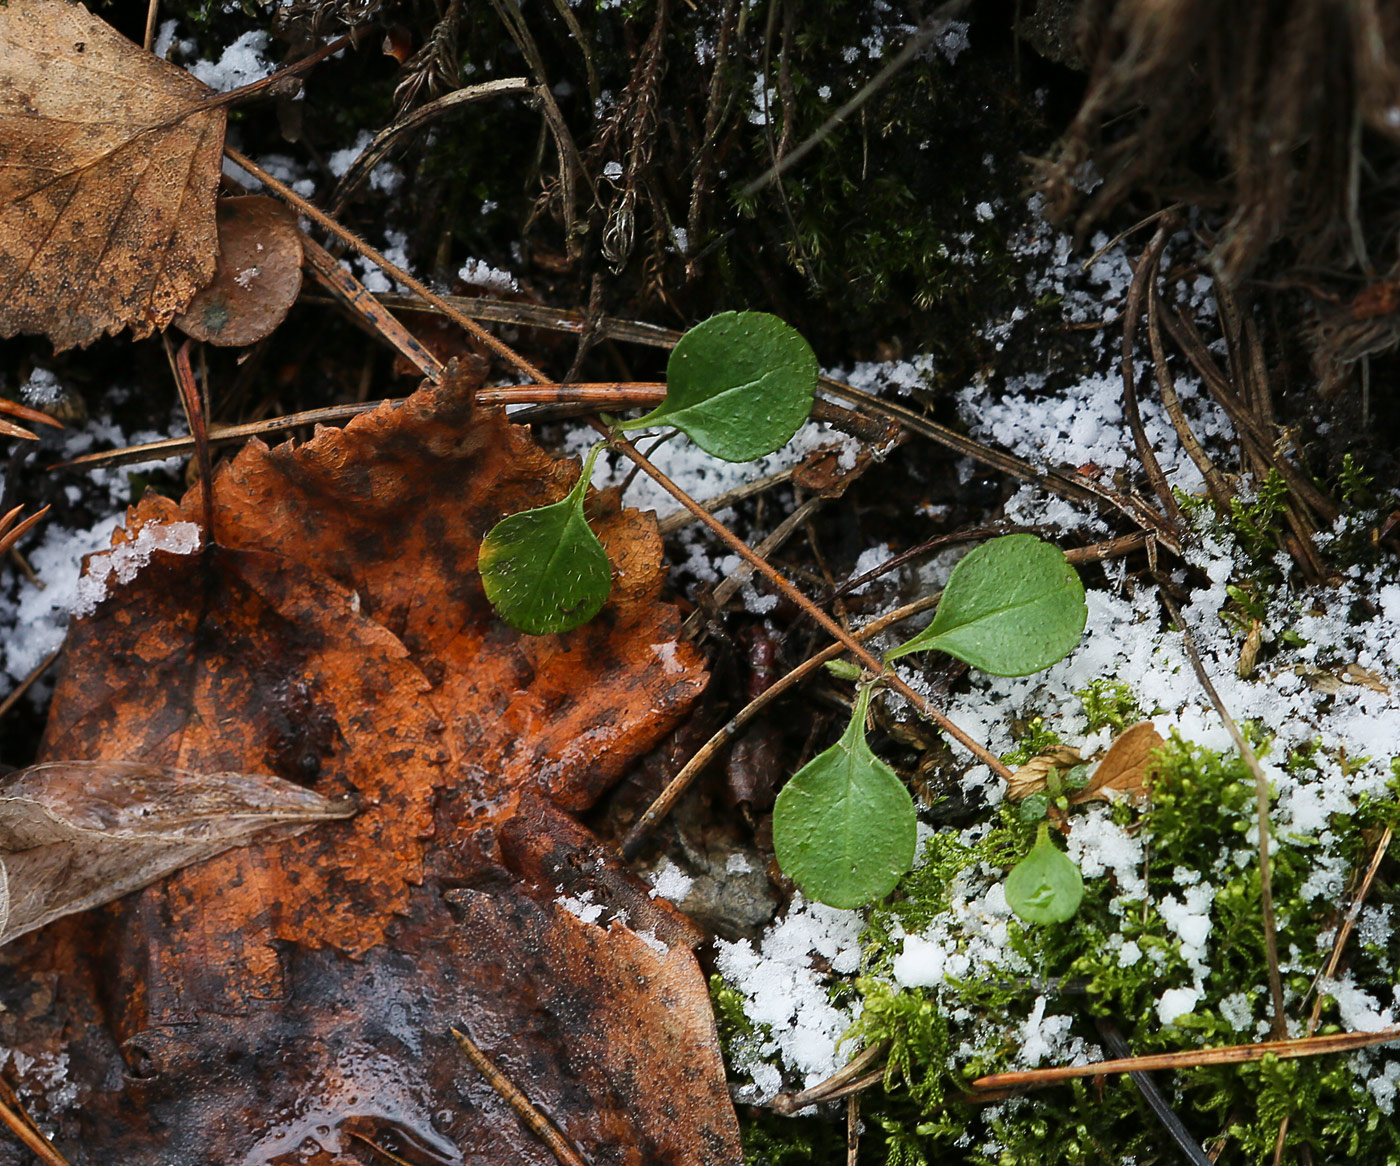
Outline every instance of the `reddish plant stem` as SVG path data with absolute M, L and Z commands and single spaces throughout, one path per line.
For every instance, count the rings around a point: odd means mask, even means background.
M 1010 780 L 1012 774 L 993 754 L 952 722 L 878 659 L 767 562 L 650 462 L 628 439 L 612 432 L 603 422 L 593 419 L 591 424 L 649 476 L 835 639 L 842 643 L 866 668 L 883 678 L 887 684 L 907 699 L 919 712 L 937 725 L 1005 780 Z

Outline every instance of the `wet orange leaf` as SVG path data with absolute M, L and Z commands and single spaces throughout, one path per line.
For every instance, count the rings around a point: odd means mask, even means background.
M 670 606 L 657 601 L 662 575 L 654 520 L 595 496 L 591 507 L 617 570 L 612 597 L 596 621 L 564 636 L 524 638 L 494 618 L 473 568 L 481 537 L 504 513 L 560 498 L 578 469 L 547 456 L 498 412 L 471 410 L 477 369 L 297 445 L 250 445 L 214 479 L 220 546 L 186 556 L 161 551 L 72 628 L 43 750 L 49 757 L 133 757 L 179 768 L 268 771 L 330 796 L 354 792 L 363 807 L 354 819 L 223 854 L 97 914 L 61 922 L 0 952 L 0 1044 L 69 1058 L 77 1102 L 54 1119 L 72 1135 L 62 1147 L 76 1166 L 105 1162 L 349 1166 L 363 1137 L 416 1163 L 551 1163 L 552 1157 L 463 1058 L 449 1030 L 466 1025 L 484 1052 L 595 1163 L 737 1163 L 738 1137 L 690 924 L 620 867 L 574 817 L 677 722 L 703 687 L 704 673 Z M 149 496 L 130 516 L 125 539 L 138 546 L 144 528 L 200 518 L 197 493 L 178 504 Z M 587 922 L 569 908 L 602 911 Z

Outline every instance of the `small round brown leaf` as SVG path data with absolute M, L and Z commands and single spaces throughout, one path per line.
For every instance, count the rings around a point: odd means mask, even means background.
M 294 215 L 278 201 L 262 195 L 221 199 L 217 205 L 219 259 L 213 280 L 196 294 L 185 313 L 173 322 L 190 336 L 217 346 L 240 346 L 254 343 L 271 333 L 285 318 L 301 288 L 303 251 L 300 231 Z

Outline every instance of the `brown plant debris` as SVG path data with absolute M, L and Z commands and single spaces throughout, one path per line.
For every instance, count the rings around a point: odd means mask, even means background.
M 243 843 L 258 831 L 347 817 L 355 811 L 353 800 L 334 801 L 280 778 L 240 773 L 197 774 L 123 761 L 47 763 L 24 770 L 0 780 L 0 946 L 58 918 L 111 901 L 181 868 Z
M 57 351 L 130 326 L 138 338 L 167 325 L 213 272 L 216 248 L 214 206 L 226 112 L 210 101 L 211 91 L 192 76 L 138 48 L 80 5 L 66 0 L 26 0 L 0 7 L 0 209 L 0 337 L 27 332 L 48 334 Z
M 1077 21 L 1078 49 L 1091 66 L 1089 86 L 1077 116 L 1042 173 L 1053 210 L 1063 215 L 1082 202 L 1081 229 L 1139 190 L 1165 201 L 1181 198 L 1226 211 L 1215 245 L 1219 272 L 1230 282 L 1248 274 L 1270 246 L 1287 239 L 1295 264 L 1331 270 L 1367 270 L 1367 234 L 1379 238 L 1394 227 L 1391 211 L 1367 224 L 1365 208 L 1393 205 L 1393 170 L 1385 164 L 1371 168 L 1361 151 L 1391 156 L 1400 137 L 1400 8 L 1374 0 L 1337 4 L 1324 0 L 1083 0 Z M 1089 162 L 1104 180 L 1082 201 L 1082 177 Z M 1203 142 L 1214 148 L 1219 164 L 1204 172 L 1199 166 Z

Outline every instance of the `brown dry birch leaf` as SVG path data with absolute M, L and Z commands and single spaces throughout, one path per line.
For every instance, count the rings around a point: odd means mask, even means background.
M 74 1165 L 340 1166 L 353 1160 L 357 1134 L 416 1162 L 556 1166 L 552 1154 L 463 1059 L 450 1030 L 460 1026 L 596 1166 L 733 1166 L 742 1156 L 692 925 L 629 874 L 575 817 L 680 720 L 704 685 L 704 673 L 672 607 L 658 599 L 663 576 L 655 521 L 595 495 L 590 508 L 616 569 L 615 588 L 598 619 L 563 636 L 524 637 L 495 618 L 474 568 L 481 539 L 502 515 L 563 497 L 578 465 L 550 458 L 500 412 L 472 408 L 481 363 L 467 377 L 453 365 L 442 383 L 299 444 L 249 445 L 214 477 L 215 524 L 225 545 L 184 556 L 156 550 L 134 579 L 108 581 L 93 614 L 72 624 L 44 745 L 45 756 L 140 756 L 178 768 L 274 772 L 327 796 L 355 792 L 362 807 L 354 818 L 290 838 L 236 848 L 99 912 L 63 921 L 0 951 L 0 1046 L 69 1059 L 73 1106 L 49 1118 L 72 1135 L 62 1145 Z M 201 515 L 197 492 L 178 504 L 149 496 L 129 518 L 126 542 L 160 544 L 145 531 Z
M 281 324 L 300 292 L 302 277 L 303 239 L 294 214 L 281 203 L 267 196 L 243 196 L 220 199 L 217 205 L 219 256 L 214 278 L 194 296 L 184 314 L 174 318 L 175 325 L 192 337 L 219 346 L 252 345 Z
M 64 0 L 21 0 L 0 6 L 0 307 L 0 338 L 24 332 L 48 334 L 57 351 L 130 327 L 138 338 L 166 326 L 213 273 L 216 248 L 214 205 L 225 126 L 225 109 L 211 101 L 211 91 L 188 73 L 141 50 L 79 4 Z
M 1068 769 L 1083 762 L 1082 755 L 1077 748 L 1065 745 L 1056 745 L 1045 753 L 1032 758 L 1015 770 L 1006 790 L 1006 797 L 1019 801 L 1033 794 L 1043 792 L 1047 788 L 1046 775 L 1051 769 Z
M 1143 721 L 1127 729 L 1115 739 L 1083 789 L 1071 795 L 1068 800 L 1073 805 L 1096 799 L 1106 799 L 1110 793 L 1131 798 L 1142 798 L 1146 792 L 1146 772 L 1153 752 L 1166 744 L 1150 721 Z
M 269 828 L 347 817 L 355 811 L 352 800 L 333 801 L 276 777 L 235 773 L 198 774 L 165 769 L 138 762 L 108 761 L 100 762 L 56 762 L 34 766 L 0 780 L 0 945 L 65 915 L 103 904 L 144 886 L 181 867 L 212 857 Z

